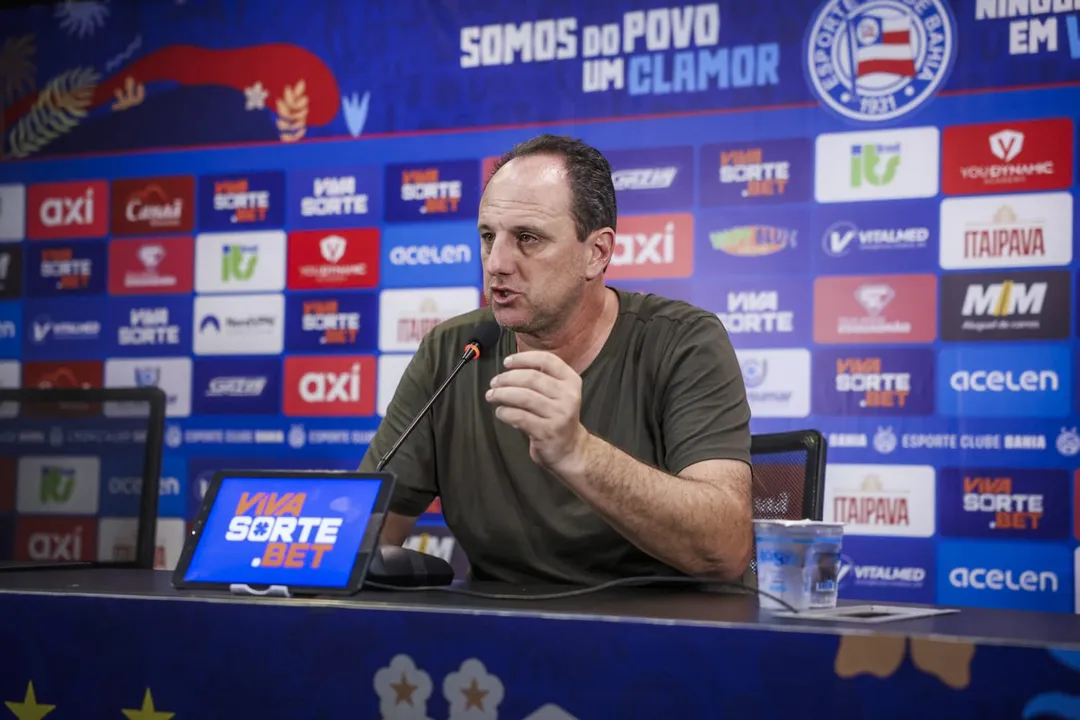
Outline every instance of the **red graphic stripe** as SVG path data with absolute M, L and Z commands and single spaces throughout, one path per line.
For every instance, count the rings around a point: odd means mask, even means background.
M 899 31 L 888 31 L 883 33 L 882 37 L 882 41 L 884 44 L 895 45 L 910 45 L 910 29 L 906 29 Z
M 876 73 L 886 73 L 906 77 L 914 77 L 916 72 L 913 60 L 887 59 L 875 59 L 877 60 L 860 61 L 858 64 L 858 71 L 857 76 L 860 77 Z

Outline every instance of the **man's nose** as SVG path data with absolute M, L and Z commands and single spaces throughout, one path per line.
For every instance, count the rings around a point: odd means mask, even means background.
M 514 268 L 514 248 L 505 235 L 497 235 L 488 250 L 484 265 L 488 274 L 493 276 L 508 275 L 512 273 Z

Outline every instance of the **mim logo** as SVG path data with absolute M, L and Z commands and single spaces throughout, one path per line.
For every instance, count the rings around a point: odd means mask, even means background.
M 993 155 L 1005 162 L 1009 162 L 1019 155 L 1023 148 L 1024 144 L 1024 134 L 1013 130 L 1003 130 L 993 134 L 989 138 L 990 149 Z
M 962 309 L 962 315 L 966 317 L 977 316 L 989 316 L 1000 317 L 1014 315 L 1039 315 L 1042 311 L 1048 288 L 1048 282 L 1039 282 L 1028 284 L 1006 281 L 987 285 L 975 284 L 969 285 Z

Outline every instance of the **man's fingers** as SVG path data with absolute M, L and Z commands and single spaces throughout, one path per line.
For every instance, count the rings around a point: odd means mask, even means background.
M 530 369 L 515 369 L 505 371 L 495 376 L 492 382 L 492 387 L 520 387 L 533 390 L 549 398 L 558 398 L 560 388 L 559 381 L 541 371 Z
M 515 387 L 497 387 L 489 390 L 486 394 L 486 399 L 491 403 L 498 406 L 522 409 L 542 418 L 549 418 L 557 416 L 557 405 L 553 400 L 529 388 Z
M 579 377 L 562 359 L 552 353 L 544 351 L 525 351 L 509 355 L 504 361 L 505 367 L 515 369 L 527 368 L 541 371 L 561 380 L 566 380 Z

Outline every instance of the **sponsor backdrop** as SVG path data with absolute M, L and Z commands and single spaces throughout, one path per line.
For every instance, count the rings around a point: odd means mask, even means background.
M 496 155 L 541 130 L 575 134 L 604 149 L 612 163 L 620 213 L 610 283 L 691 301 L 722 317 L 741 360 L 757 432 L 819 427 L 830 440 L 825 518 L 847 524 L 842 596 L 1075 612 L 1079 485 L 1076 161 L 1080 32 L 1074 3 L 769 0 L 667 6 L 657 0 L 581 4 L 562 1 L 468 8 L 405 0 L 376 9 L 336 0 L 265 8 L 190 0 L 139 6 L 88 2 L 4 13 L 0 187 L 0 384 L 29 386 L 160 385 L 169 396 L 163 518 L 190 520 L 212 471 L 224 467 L 356 467 L 417 343 L 437 322 L 479 306 L 481 269 L 475 219 L 484 177 Z M 83 456 L 55 459 L 64 447 L 20 446 L 17 437 L 2 447 L 0 511 L 24 508 L 0 540 L 18 556 L 95 553 L 93 543 L 75 542 L 88 516 L 122 515 L 123 476 Z M 465 567 L 434 506 L 409 543 Z M 175 535 L 161 533 L 163 567 L 176 562 Z

